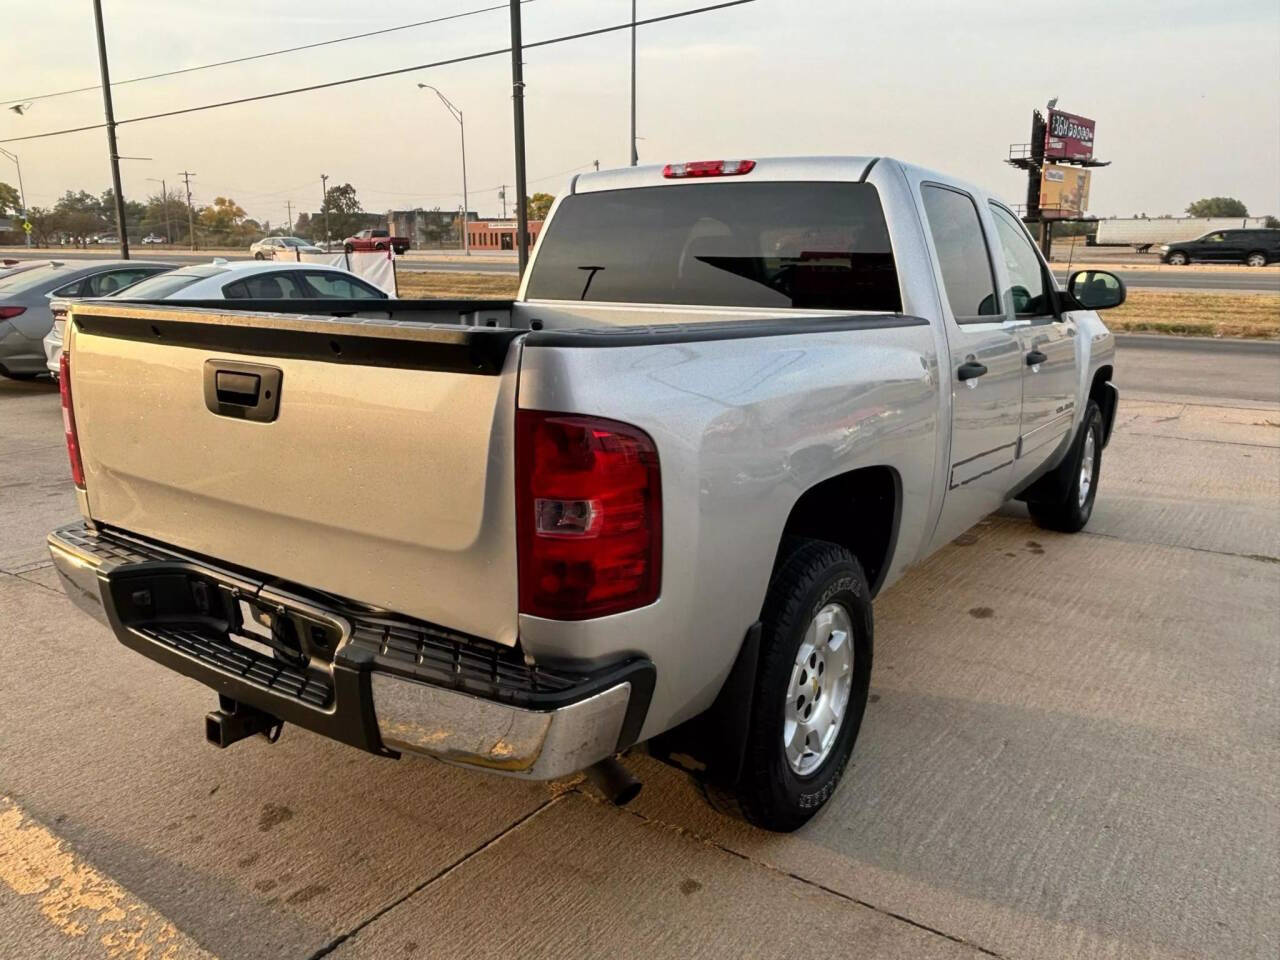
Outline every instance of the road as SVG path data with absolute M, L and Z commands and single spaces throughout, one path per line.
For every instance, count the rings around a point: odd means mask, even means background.
M 1192 266 L 1181 270 L 1131 269 L 1125 268 L 1118 271 L 1129 286 L 1139 289 L 1193 289 L 1214 291 L 1267 292 L 1280 293 L 1280 272 L 1268 269 L 1257 270 L 1241 267 L 1237 270 L 1199 270 Z M 413 272 L 432 271 L 502 273 L 516 273 L 517 267 L 514 257 L 500 258 L 490 255 L 467 257 L 453 253 L 433 253 L 412 253 L 397 261 L 397 269 Z M 154 248 L 141 247 L 133 250 L 134 259 L 153 259 L 180 264 L 209 262 L 210 253 L 169 252 Z M 66 259 L 115 259 L 119 254 L 114 251 L 59 251 L 44 252 L 42 256 Z M 1067 271 L 1060 264 L 1054 264 L 1054 271 L 1060 282 L 1066 283 Z M 5 254 L 25 258 L 25 253 L 12 250 Z
M 1273 352 L 1157 346 L 1137 339 L 1123 343 L 1116 364 L 1123 397 L 1090 528 L 1074 537 L 1041 531 L 1013 504 L 922 564 L 878 599 L 872 700 L 848 775 L 826 810 L 794 836 L 767 835 L 712 810 L 688 778 L 641 755 L 627 759 L 646 787 L 630 808 L 612 809 L 580 781 L 545 785 L 495 779 L 430 761 L 380 761 L 290 727 L 274 747 L 257 738 L 221 752 L 203 743 L 202 717 L 213 705 L 212 693 L 127 651 L 64 599 L 42 548 L 44 531 L 75 516 L 56 393 L 47 385 L 0 382 L 0 652 L 0 956 L 10 960 L 81 957 L 376 958 L 803 956 L 1018 958 L 1274 958 L 1280 950 L 1280 739 L 1280 357 Z

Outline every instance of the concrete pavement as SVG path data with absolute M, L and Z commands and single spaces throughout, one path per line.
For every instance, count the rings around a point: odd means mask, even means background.
M 1280 371 L 1275 354 L 1124 344 L 1116 362 L 1122 402 L 1090 528 L 1074 537 L 1040 531 L 1012 504 L 924 563 L 878 600 L 873 700 L 848 775 L 827 810 L 790 837 L 762 833 L 714 811 L 688 778 L 641 755 L 627 760 L 646 787 L 629 809 L 607 807 L 582 783 L 528 784 L 481 776 L 430 761 L 380 761 L 289 727 L 274 747 L 257 738 L 220 752 L 203 743 L 200 723 L 213 695 L 126 650 L 64 600 L 47 565 L 42 533 L 74 516 L 55 390 L 0 380 L 0 645 L 7 662 L 0 685 L 0 956 L 442 957 L 717 956 L 1272 958 L 1280 951 L 1280 741 Z

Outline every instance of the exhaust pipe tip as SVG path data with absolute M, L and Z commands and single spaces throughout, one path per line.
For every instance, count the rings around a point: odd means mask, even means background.
M 634 777 L 620 761 L 612 756 L 596 763 L 584 771 L 588 778 L 607 800 L 617 806 L 624 806 L 634 800 L 643 787 L 642 783 Z

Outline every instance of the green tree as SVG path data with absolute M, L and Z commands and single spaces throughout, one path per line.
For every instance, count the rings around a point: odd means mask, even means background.
M 54 237 L 56 217 L 53 212 L 45 208 L 37 207 L 30 207 L 27 212 L 27 217 L 33 228 L 32 233 L 32 242 L 38 246 L 47 246 Z
M 325 228 L 325 215 L 328 214 L 328 229 L 333 239 L 342 239 L 361 229 L 366 218 L 363 214 L 355 189 L 349 182 L 328 188 L 320 213 L 314 219 L 322 235 Z
M 1234 198 L 1220 196 L 1199 199 L 1189 204 L 1185 211 L 1192 217 L 1238 217 L 1243 218 L 1248 216 L 1247 208 L 1244 203 Z
M 188 230 L 188 219 L 186 202 L 177 193 L 169 192 L 167 197 L 160 194 L 153 194 L 147 198 L 144 215 L 142 216 L 139 229 L 145 234 L 154 234 L 167 237 L 173 243 L 186 242 Z
M 89 239 L 102 233 L 107 229 L 99 198 L 82 190 L 77 192 L 67 190 L 54 206 L 54 220 L 53 229 L 66 236 L 79 245 L 85 245 Z
M 554 195 L 543 192 L 537 192 L 528 198 L 526 207 L 528 220 L 545 220 L 555 199 Z
M 18 190 L 8 183 L 0 182 L 0 217 L 16 215 L 21 211 L 22 204 Z
M 1265 219 L 1264 224 L 1266 228 L 1272 229 L 1276 229 L 1280 228 L 1280 220 L 1274 216 L 1268 215 Z

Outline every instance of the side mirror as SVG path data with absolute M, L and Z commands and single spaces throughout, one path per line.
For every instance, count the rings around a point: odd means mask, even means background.
M 1126 298 L 1126 287 L 1120 277 L 1107 271 L 1095 270 L 1073 272 L 1068 279 L 1067 291 L 1083 309 L 1102 310 L 1117 307 L 1123 304 Z

